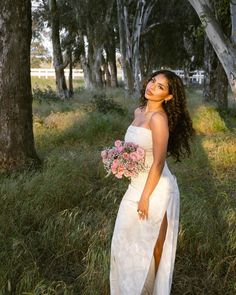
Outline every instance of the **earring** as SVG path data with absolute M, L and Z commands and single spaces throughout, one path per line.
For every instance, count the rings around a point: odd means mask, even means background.
M 165 104 L 166 104 L 168 100 L 165 99 Z

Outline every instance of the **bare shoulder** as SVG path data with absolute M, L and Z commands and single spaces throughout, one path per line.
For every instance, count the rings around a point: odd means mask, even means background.
M 161 129 L 165 128 L 163 129 L 168 129 L 168 118 L 166 114 L 162 112 L 155 112 L 151 117 L 149 123 L 151 129 L 154 130 L 161 128 Z

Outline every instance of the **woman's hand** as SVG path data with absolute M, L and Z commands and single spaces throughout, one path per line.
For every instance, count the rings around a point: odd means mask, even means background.
M 148 215 L 149 203 L 149 198 L 141 197 L 138 203 L 138 207 L 137 209 L 138 215 L 140 220 L 148 219 Z

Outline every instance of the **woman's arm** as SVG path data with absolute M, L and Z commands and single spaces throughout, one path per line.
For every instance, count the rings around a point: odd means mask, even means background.
M 140 219 L 148 218 L 148 212 L 149 198 L 156 186 L 161 176 L 162 170 L 164 166 L 166 157 L 169 136 L 168 123 L 167 119 L 165 115 L 160 113 L 156 113 L 152 115 L 149 125 L 152 131 L 153 149 L 153 162 L 151 167 L 146 181 L 145 186 L 138 204 L 138 210 L 141 210 L 145 215 L 139 215 Z

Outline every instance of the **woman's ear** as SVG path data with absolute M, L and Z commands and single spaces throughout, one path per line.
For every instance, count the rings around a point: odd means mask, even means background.
M 173 95 L 171 93 L 170 96 L 169 94 L 165 100 L 168 101 L 172 99 L 173 99 Z

